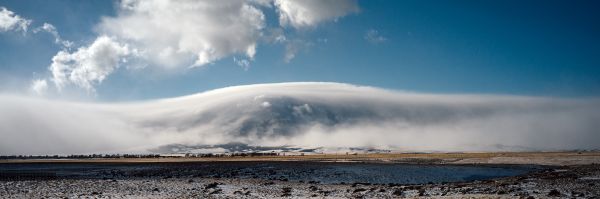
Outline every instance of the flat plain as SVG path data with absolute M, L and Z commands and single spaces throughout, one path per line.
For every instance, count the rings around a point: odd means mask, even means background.
M 137 162 L 141 163 L 156 162 L 203 162 L 226 161 L 314 161 L 337 162 L 360 162 L 403 163 L 444 164 L 525 164 L 548 165 L 574 165 L 600 163 L 600 152 L 471 152 L 469 153 L 375 153 L 353 154 L 318 154 L 275 156 L 247 156 L 243 157 L 239 156 L 211 157 L 174 157 L 146 158 L 101 158 L 79 159 L 22 159 L 0 160 L 0 163 L 46 163 L 69 162 L 94 163 L 108 162 L 117 163 L 132 163 Z
M 309 155 L 201 158 L 191 157 L 69 159 L 17 159 L 0 161 L 0 197 L 5 198 L 290 198 L 405 198 L 532 198 L 564 197 L 577 198 L 591 198 L 600 197 L 600 152 L 519 152 L 483 153 L 391 153 L 369 154 L 319 154 Z

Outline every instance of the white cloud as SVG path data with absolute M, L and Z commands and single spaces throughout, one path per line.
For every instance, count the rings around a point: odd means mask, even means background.
M 52 73 L 52 79 L 59 92 L 65 86 L 71 83 L 93 93 L 95 85 L 100 83 L 117 68 L 128 55 L 135 54 L 136 64 L 145 67 L 156 67 L 166 70 L 179 70 L 183 68 L 202 66 L 227 57 L 233 57 L 235 63 L 247 71 L 257 52 L 257 47 L 261 42 L 285 45 L 285 54 L 284 61 L 288 62 L 296 57 L 297 53 L 310 47 L 313 43 L 286 37 L 284 27 L 267 27 L 264 12 L 260 9 L 269 9 L 278 10 L 282 22 L 297 28 L 311 26 L 323 22 L 335 20 L 350 13 L 359 11 L 355 0 L 318 1 L 229 0 L 225 1 L 193 0 L 167 1 L 157 0 L 122 0 L 118 5 L 116 16 L 103 17 L 95 29 L 100 36 L 91 45 L 80 47 L 76 52 L 70 52 L 71 42 L 62 39 L 54 26 L 48 22 L 34 31 L 46 31 L 55 37 L 55 42 L 67 47 L 55 55 L 49 68 Z M 125 66 L 129 69 L 136 68 L 130 62 Z
M 379 31 L 378 31 L 374 29 L 369 29 L 371 30 L 366 31 L 364 38 L 364 39 L 373 44 L 377 44 L 382 43 L 388 40 L 386 38 L 381 35 L 380 35 Z
M 0 32 L 15 31 L 22 31 L 23 33 L 27 32 L 28 27 L 31 23 L 31 20 L 27 19 L 25 19 L 4 7 L 0 7 Z
M 247 59 L 239 59 L 235 57 L 233 57 L 233 58 L 234 64 L 235 62 L 238 66 L 242 67 L 246 72 L 250 67 L 250 61 Z
M 294 59 L 299 52 L 303 50 L 305 50 L 313 46 L 313 43 L 297 39 L 295 40 L 291 40 L 286 42 L 285 47 L 284 62 L 288 63 L 293 59 Z
M 37 28 L 32 31 L 35 33 L 37 33 L 41 31 L 44 31 L 50 34 L 54 37 L 56 45 L 57 44 L 59 44 L 66 48 L 70 48 L 73 44 L 73 42 L 67 40 L 63 40 L 57 30 L 53 25 L 48 23 L 44 23 L 42 26 Z
M 252 59 L 256 52 L 257 41 L 261 35 L 265 25 L 265 17 L 262 11 L 257 8 L 252 4 L 242 0 L 218 1 L 194 1 L 128 0 L 121 3 L 117 16 L 104 18 L 99 26 L 99 30 L 104 34 L 115 36 L 142 50 L 144 58 L 158 65 L 172 68 L 182 66 L 201 66 L 234 54 L 242 54 Z
M 237 142 L 260 146 L 339 147 L 371 147 L 395 149 L 406 151 L 477 151 L 600 149 L 600 134 L 597 130 L 600 126 L 600 101 L 596 99 L 577 100 L 510 96 L 428 94 L 400 92 L 336 83 L 282 83 L 231 87 L 183 97 L 152 101 L 111 104 L 80 103 L 37 99 L 24 97 L 0 95 L 0 154 L 53 154 L 129 152 L 146 152 L 157 147 L 171 144 L 196 145 L 207 145 Z
M 289 24 L 297 28 L 316 25 L 323 22 L 335 20 L 348 14 L 360 10 L 355 0 L 317 1 L 312 0 L 294 1 L 247 0 L 215 1 L 169 1 L 151 0 L 147 1 L 129 0 L 121 2 L 117 16 L 104 18 L 98 28 L 101 33 L 116 37 L 141 50 L 142 55 L 148 60 L 157 65 L 172 68 L 184 66 L 201 66 L 232 55 L 244 55 L 249 59 L 236 59 L 249 61 L 253 59 L 258 44 L 262 37 L 268 42 L 281 43 L 287 43 L 287 51 L 285 60 L 289 61 L 295 56 L 296 52 L 304 46 L 296 42 L 289 42 L 281 29 L 271 28 L 266 28 L 265 16 L 259 8 L 277 9 L 283 26 Z
M 100 83 L 126 60 L 126 56 L 132 55 L 132 51 L 126 45 L 121 44 L 106 36 L 100 36 L 90 46 L 82 47 L 71 53 L 65 50 L 59 51 L 52 59 L 52 63 L 49 69 L 52 74 L 52 80 L 59 90 L 71 83 L 85 89 L 89 92 L 95 92 L 94 84 Z
M 6 7 L 0 7 L 0 32 L 4 32 L 13 30 L 16 31 L 21 31 L 24 33 L 28 31 L 28 29 L 32 22 L 32 20 L 26 19 L 5 8 Z M 33 32 L 36 33 L 42 31 L 46 32 L 50 34 L 54 37 L 56 43 L 61 45 L 66 48 L 72 47 L 73 43 L 67 40 L 63 40 L 57 30 L 53 25 L 48 23 L 44 23 L 43 25 L 34 29 Z
M 267 108 L 271 106 L 271 104 L 267 101 L 265 101 L 261 103 L 261 106 L 265 108 Z
M 288 40 L 286 36 L 285 37 L 284 29 L 280 28 L 271 28 L 263 34 L 263 38 L 266 43 L 271 43 L 278 44 L 286 42 Z
M 359 8 L 356 0 L 275 0 L 274 3 L 277 8 L 280 15 L 279 19 L 282 26 L 286 26 L 290 25 L 295 28 L 311 27 L 326 21 L 336 20 L 351 13 L 355 13 L 359 11 Z
M 48 89 L 48 85 L 46 80 L 44 79 L 34 79 L 32 82 L 30 87 L 33 92 L 37 95 L 43 96 L 44 95 L 45 95 Z

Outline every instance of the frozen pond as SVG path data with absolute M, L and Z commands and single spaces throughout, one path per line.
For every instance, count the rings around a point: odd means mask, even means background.
M 406 164 L 366 163 L 304 162 L 183 162 L 181 163 L 60 163 L 0 164 L 0 180 L 14 180 L 71 179 L 120 179 L 143 178 L 187 178 L 191 177 L 208 178 L 251 178 L 287 181 L 299 181 L 328 184 L 353 183 L 394 184 L 414 184 L 452 182 L 480 180 L 502 177 L 519 175 L 539 169 L 539 167 L 524 165 L 428 165 Z

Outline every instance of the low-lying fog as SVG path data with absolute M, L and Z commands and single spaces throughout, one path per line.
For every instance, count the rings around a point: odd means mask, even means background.
M 281 83 L 230 87 L 183 97 L 150 101 L 106 104 L 63 101 L 4 94 L 0 96 L 0 155 L 23 154 L 137 153 L 144 153 L 166 145 L 215 145 L 231 143 L 243 143 L 253 146 L 293 146 L 307 148 L 322 147 L 329 148 L 362 147 L 408 151 L 502 151 L 600 149 L 600 99 L 562 99 L 514 96 L 434 94 L 405 92 L 335 83 Z

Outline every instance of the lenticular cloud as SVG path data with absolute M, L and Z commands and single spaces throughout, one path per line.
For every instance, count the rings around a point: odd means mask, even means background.
M 339 148 L 348 147 L 368 147 L 404 151 L 498 151 L 598 149 L 600 137 L 600 101 L 595 99 L 578 100 L 512 96 L 428 94 L 395 91 L 335 83 L 282 83 L 230 87 L 183 97 L 149 101 L 110 104 L 69 102 L 0 94 L 0 154 L 137 153 L 144 153 L 163 146 L 172 145 L 190 146 L 197 145 L 220 145 L 230 143 L 241 143 L 253 146 L 282 146 Z

